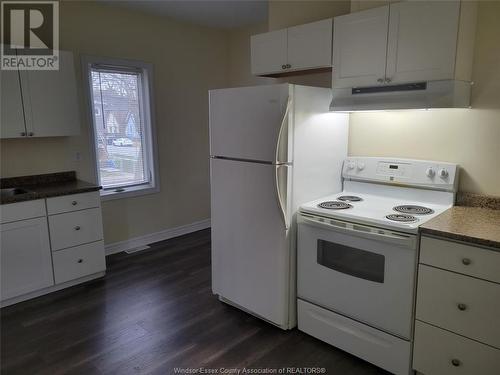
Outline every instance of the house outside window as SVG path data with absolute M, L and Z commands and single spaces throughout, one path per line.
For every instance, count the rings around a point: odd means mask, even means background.
M 88 92 L 89 112 L 92 116 L 92 133 L 94 142 L 96 174 L 98 182 L 104 188 L 101 192 L 104 199 L 110 199 L 159 192 L 157 155 L 152 100 L 152 64 L 135 61 L 111 59 L 86 56 L 83 59 L 84 71 L 88 80 Z

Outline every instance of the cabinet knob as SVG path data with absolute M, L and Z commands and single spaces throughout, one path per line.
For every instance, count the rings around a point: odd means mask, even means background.
M 460 366 L 461 363 L 460 360 L 456 359 L 452 359 L 451 362 L 452 365 L 456 367 Z
M 465 304 L 461 303 L 460 302 L 457 306 L 460 311 L 464 311 L 468 308 L 467 307 Z
M 77 259 L 79 260 L 76 262 L 81 263 L 83 262 L 83 259 Z
M 74 230 L 75 229 L 77 231 L 81 229 L 81 227 L 79 226 L 75 226 Z
M 471 264 L 471 260 L 468 258 L 464 258 L 463 257 L 462 262 L 464 265 L 469 265 Z
M 385 81 L 387 83 L 389 83 L 393 80 L 390 78 L 386 78 Z
M 70 203 L 74 206 L 78 205 L 77 204 L 77 201 L 73 201 Z
M 26 132 L 21 132 L 20 135 L 22 136 L 26 136 Z
M 282 66 L 282 69 L 286 69 L 287 67 L 286 63 L 285 65 L 284 63 Z
M 286 64 L 287 69 L 288 68 L 291 68 L 291 64 Z
M 382 78 L 380 78 L 378 79 L 377 80 L 378 83 L 383 83 L 384 81 L 384 79 Z
M 29 132 L 28 135 L 29 136 L 34 136 L 34 133 L 33 132 Z

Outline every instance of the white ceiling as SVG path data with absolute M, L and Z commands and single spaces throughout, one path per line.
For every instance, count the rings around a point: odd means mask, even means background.
M 181 1 L 177 0 L 158 0 L 154 1 L 146 0 L 126 1 L 116 0 L 118 1 L 108 0 L 107 3 L 123 6 L 137 10 L 167 16 L 176 19 L 204 26 L 230 29 L 267 21 L 268 0 L 185 0 Z

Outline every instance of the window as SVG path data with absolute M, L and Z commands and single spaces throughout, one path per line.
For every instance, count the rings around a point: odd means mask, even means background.
M 89 111 L 92 115 L 93 135 L 95 151 L 96 174 L 98 182 L 103 188 L 102 193 L 103 197 L 114 198 L 137 195 L 159 191 L 152 109 L 151 91 L 152 69 L 150 64 L 126 60 L 115 60 L 90 57 L 84 57 L 84 67 L 88 81 Z

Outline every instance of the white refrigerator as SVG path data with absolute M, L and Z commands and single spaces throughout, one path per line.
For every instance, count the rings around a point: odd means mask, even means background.
M 317 88 L 286 84 L 211 90 L 209 94 L 210 116 L 211 219 L 212 243 L 212 291 L 223 301 L 246 311 L 284 329 L 293 328 L 296 324 L 296 269 L 295 212 L 300 204 L 341 190 L 341 176 L 342 162 L 347 155 L 348 115 L 329 112 L 331 89 Z

